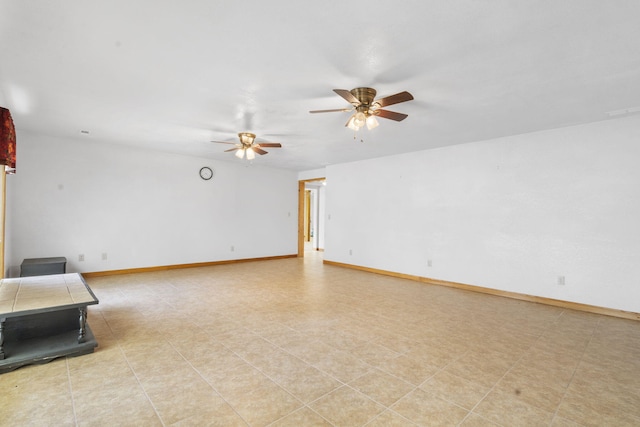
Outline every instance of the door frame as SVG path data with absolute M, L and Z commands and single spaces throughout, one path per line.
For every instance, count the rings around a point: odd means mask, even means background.
M 303 180 L 298 180 L 298 248 L 297 257 L 304 257 L 304 228 L 305 194 L 305 184 L 308 182 L 323 181 L 327 178 L 323 177 L 316 178 Z

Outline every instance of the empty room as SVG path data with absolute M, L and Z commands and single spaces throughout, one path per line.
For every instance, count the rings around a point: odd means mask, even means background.
M 5 166 L 0 181 L 0 426 L 640 426 L 640 167 L 640 2 L 628 0 L 495 1 L 477 0 L 381 2 L 209 1 L 0 1 L 0 158 Z

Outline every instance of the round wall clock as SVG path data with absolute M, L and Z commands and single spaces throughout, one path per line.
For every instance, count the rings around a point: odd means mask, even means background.
M 202 167 L 199 172 L 200 177 L 204 180 L 209 180 L 213 177 L 214 173 L 212 169 L 208 167 L 204 166 L 206 167 Z

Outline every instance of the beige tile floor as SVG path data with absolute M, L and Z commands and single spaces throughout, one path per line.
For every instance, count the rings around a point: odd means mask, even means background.
M 22 368 L 0 376 L 0 426 L 52 425 L 105 426 L 123 425 L 148 426 L 401 426 L 428 425 L 497 426 L 640 426 L 640 322 L 631 321 L 424 284 L 322 264 L 317 252 L 310 257 L 88 279 L 101 304 L 89 307 L 89 322 L 100 344 L 95 353 Z

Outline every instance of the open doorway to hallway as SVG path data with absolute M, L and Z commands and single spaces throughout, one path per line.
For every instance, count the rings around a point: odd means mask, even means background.
M 315 178 L 315 179 L 299 181 L 298 220 L 298 257 L 304 257 L 306 252 L 324 252 L 324 204 L 326 192 L 326 182 L 325 178 Z

